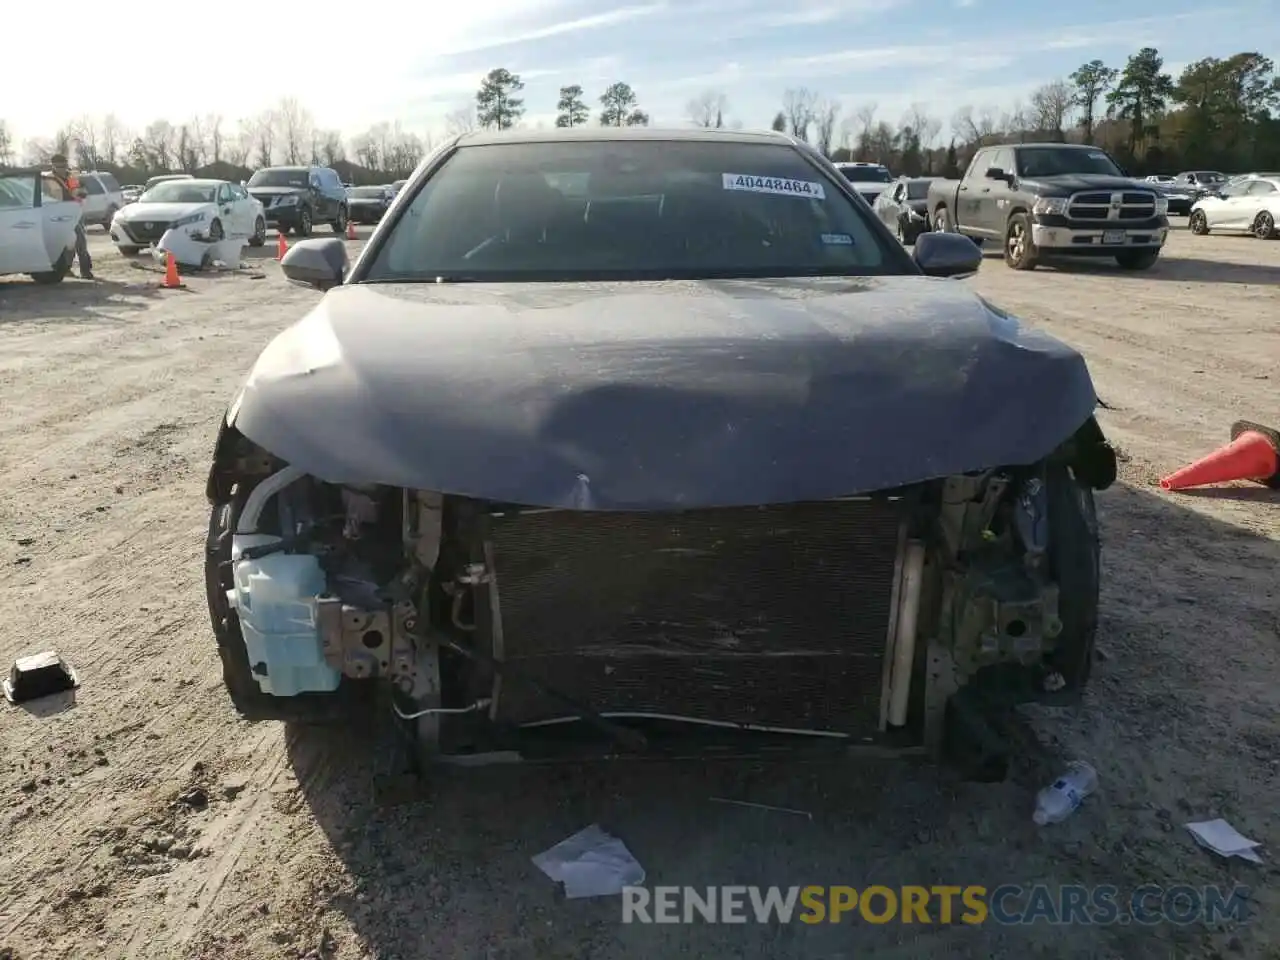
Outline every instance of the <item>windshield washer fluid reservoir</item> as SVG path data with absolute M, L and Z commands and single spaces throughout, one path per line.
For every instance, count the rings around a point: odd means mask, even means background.
M 293 696 L 306 692 L 332 692 L 337 688 L 341 674 L 326 663 L 316 615 L 316 598 L 327 591 L 326 578 L 316 557 L 308 554 L 275 553 L 255 559 L 241 559 L 246 548 L 278 543 L 281 538 L 262 534 L 242 534 L 233 536 L 232 551 L 234 586 L 227 594 L 231 606 L 237 611 L 251 671 L 263 692 L 277 696 Z

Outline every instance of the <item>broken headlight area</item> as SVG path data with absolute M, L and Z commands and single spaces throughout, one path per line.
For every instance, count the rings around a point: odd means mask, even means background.
M 230 452 L 209 484 L 215 503 L 225 495 L 235 520 L 217 543 L 218 584 L 225 598 L 223 631 L 238 630 L 256 703 L 322 696 L 351 683 L 385 682 L 428 753 L 447 754 L 529 749 L 531 744 L 599 739 L 609 749 L 648 749 L 671 733 L 719 749 L 747 734 L 758 744 L 862 745 L 936 751 L 945 740 L 949 703 L 962 688 L 997 685 L 1013 700 L 1080 687 L 1087 677 L 1097 593 L 1096 527 L 1092 527 L 1092 494 L 1057 464 L 945 478 L 871 496 L 769 506 L 635 513 L 523 507 L 419 490 L 326 484 L 248 447 Z M 656 742 L 629 736 L 638 728 L 662 733 Z

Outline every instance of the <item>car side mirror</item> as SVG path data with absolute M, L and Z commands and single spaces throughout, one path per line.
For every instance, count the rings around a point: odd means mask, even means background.
M 287 280 L 294 284 L 324 291 L 341 284 L 348 265 L 347 249 L 343 239 L 335 238 L 302 239 L 287 251 L 281 263 L 282 270 Z
M 965 235 L 954 233 L 925 232 L 916 237 L 912 259 L 926 276 L 945 278 L 960 277 L 976 273 L 981 265 L 983 257 L 981 247 Z
M 1009 174 L 1003 168 L 997 167 L 989 167 L 985 172 L 985 177 L 988 179 L 1006 181 L 1009 179 Z

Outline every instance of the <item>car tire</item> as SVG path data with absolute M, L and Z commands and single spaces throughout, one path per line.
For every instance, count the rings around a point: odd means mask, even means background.
M 1196 235 L 1206 235 L 1210 232 L 1206 215 L 1201 211 L 1192 211 L 1189 217 L 1189 226 L 1190 232 Z
M 137 255 L 140 249 L 139 247 L 127 245 L 118 245 L 117 249 L 120 254 L 128 257 Z
M 1026 213 L 1017 213 L 1010 217 L 1006 225 L 1003 244 L 1005 263 L 1014 270 L 1034 270 L 1038 263 L 1038 253 L 1032 241 L 1030 221 Z
M 111 205 L 106 211 L 101 225 L 104 231 L 105 232 L 109 233 L 114 217 L 119 209 Z
M 209 237 L 212 242 L 218 242 L 225 238 L 224 228 L 219 219 L 214 219 L 209 226 Z
M 1262 211 L 1257 216 L 1251 227 L 1251 231 L 1256 238 L 1260 239 L 1273 239 L 1276 235 L 1276 227 L 1274 217 L 1268 211 Z
M 58 260 L 52 265 L 53 270 L 38 272 L 30 274 L 32 280 L 37 284 L 48 285 L 60 283 L 69 274 L 75 255 L 73 250 L 64 250 Z
M 1140 271 L 1149 269 L 1156 264 L 1159 258 L 1159 250 L 1155 251 L 1128 251 L 1116 255 L 1115 259 L 1120 268 L 1129 271 Z
M 255 227 L 254 232 L 248 240 L 248 244 L 253 247 L 260 247 L 265 246 L 267 229 L 264 217 L 258 217 L 255 222 Z
M 933 226 L 933 232 L 937 232 L 944 233 L 951 232 L 948 209 L 944 206 L 940 206 L 934 212 L 932 220 Z
M 1049 571 L 1058 585 L 1061 628 L 1054 651 L 1049 658 L 1050 669 L 1060 674 L 1065 682 L 1054 698 L 1063 702 L 1077 699 L 1089 682 L 1094 660 L 1100 598 L 1101 563 L 1101 542 L 1093 490 L 1079 481 L 1067 466 L 1055 465 L 1049 469 L 1045 477 L 1049 535 Z
M 340 206 L 337 219 L 331 222 L 331 228 L 335 234 L 342 234 L 346 231 L 348 218 L 348 212 L 346 206 Z
M 311 236 L 313 225 L 311 213 L 309 209 L 303 208 L 299 215 L 299 220 L 293 231 L 296 236 L 304 238 Z
M 279 721 L 308 725 L 323 725 L 351 722 L 354 704 L 367 701 L 376 688 L 374 684 L 351 685 L 344 680 L 334 694 L 304 694 L 294 697 L 276 697 L 262 691 L 253 675 L 236 612 L 227 599 L 227 592 L 234 584 L 230 565 L 232 534 L 249 492 L 242 484 L 235 488 L 228 502 L 215 504 L 211 511 L 205 553 L 206 596 L 223 675 L 223 682 L 234 708 L 241 718 L 250 721 Z

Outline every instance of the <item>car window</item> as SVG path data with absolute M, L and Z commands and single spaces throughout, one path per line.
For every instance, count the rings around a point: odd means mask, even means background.
M 386 188 L 379 186 L 364 186 L 362 187 L 354 187 L 349 191 L 349 195 L 354 198 L 382 198 L 386 192 Z
M 33 176 L 14 176 L 0 177 L 0 208 L 9 209 L 27 209 L 35 206 L 35 182 Z
M 215 201 L 215 184 L 196 182 L 185 180 L 171 180 L 159 183 L 143 194 L 137 202 L 146 203 L 154 202 L 175 203 L 211 203 Z
M 1261 195 L 1270 194 L 1276 192 L 1276 186 L 1266 181 L 1256 180 L 1249 183 L 1248 190 L 1248 195 Z
M 873 227 L 869 209 L 853 200 L 800 152 L 788 145 L 739 142 L 642 140 L 475 145 L 457 149 L 400 213 L 368 269 L 367 280 L 625 280 L 765 276 L 857 275 L 906 272 L 910 268 Z M 556 187 L 576 181 L 576 191 Z
M 922 200 L 927 198 L 929 189 L 929 181 L 924 180 L 922 181 L 912 181 L 907 184 L 907 199 L 912 200 Z
M 1001 148 L 996 150 L 989 166 L 998 167 L 1006 173 L 1011 174 L 1016 172 L 1017 158 L 1013 150 Z
M 218 186 L 217 197 L 217 202 L 222 203 L 227 203 L 231 202 L 232 196 L 230 188 L 228 184 L 223 184 Z
M 248 182 L 248 187 L 288 187 L 299 188 L 308 186 L 308 171 L 304 168 L 267 168 L 259 170 L 252 175 Z
M 103 195 L 105 191 L 103 186 L 96 176 L 86 176 L 82 178 L 82 184 L 89 195 Z
M 101 181 L 106 191 L 111 192 L 117 192 L 121 189 L 119 184 L 115 177 L 111 174 L 106 172 L 100 172 L 97 176 Z
M 992 151 L 986 148 L 977 151 L 971 161 L 969 166 L 964 175 L 965 178 L 971 178 L 975 176 L 981 176 L 987 167 L 992 165 L 990 162 Z

